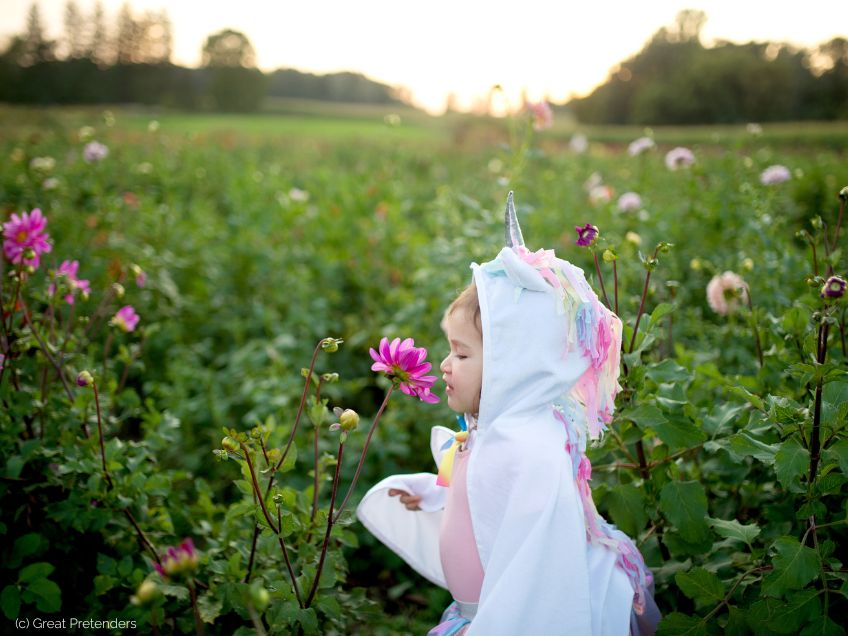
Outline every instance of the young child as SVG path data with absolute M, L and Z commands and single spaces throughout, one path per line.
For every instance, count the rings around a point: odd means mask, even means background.
M 455 600 L 429 635 L 505 636 L 562 634 L 572 636 L 645 636 L 653 633 L 660 618 L 652 597 L 652 577 L 634 543 L 597 514 L 588 485 L 592 468 L 585 454 L 587 439 L 597 439 L 611 418 L 618 386 L 621 321 L 598 301 L 579 268 L 555 257 L 553 251 L 530 252 L 523 243 L 510 192 L 506 216 L 506 246 L 490 263 L 472 265 L 473 282 L 446 311 L 442 326 L 450 345 L 450 354 L 441 364 L 449 406 L 459 413 L 460 432 L 436 426 L 431 433 L 431 447 L 440 474 L 397 475 L 381 481 L 366 494 L 356 513 L 367 528 L 426 578 L 450 591 Z

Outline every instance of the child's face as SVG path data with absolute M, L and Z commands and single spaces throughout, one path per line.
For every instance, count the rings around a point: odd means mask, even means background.
M 482 338 L 472 318 L 466 311 L 458 309 L 443 319 L 442 326 L 450 345 L 450 354 L 441 362 L 440 369 L 447 386 L 448 406 L 456 412 L 478 414 L 482 383 L 483 353 Z

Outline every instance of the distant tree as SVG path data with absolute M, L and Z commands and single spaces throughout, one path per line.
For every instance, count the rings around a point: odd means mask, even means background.
M 47 39 L 39 8 L 37 3 L 33 3 L 28 13 L 26 33 L 25 33 L 18 63 L 24 66 L 28 66 L 49 61 L 55 59 L 55 43 Z
M 97 0 L 94 7 L 90 21 L 90 27 L 88 30 L 88 38 L 84 56 L 99 65 L 105 65 L 108 61 L 109 44 L 107 38 L 103 7 L 101 1 Z
M 202 54 L 202 65 L 206 67 L 237 67 L 252 68 L 256 66 L 256 58 L 254 49 L 247 36 L 240 32 L 230 29 L 224 29 L 208 37 L 203 45 Z
M 74 59 L 86 57 L 85 35 L 85 26 L 83 17 L 75 1 L 73 0 L 68 0 L 65 6 L 64 15 L 64 32 L 63 41 L 64 57 L 67 59 Z
M 122 6 L 118 15 L 117 34 L 115 42 L 115 62 L 119 65 L 131 64 L 137 62 L 139 57 L 140 31 L 140 26 L 132 15 L 132 11 L 129 4 L 125 2 Z

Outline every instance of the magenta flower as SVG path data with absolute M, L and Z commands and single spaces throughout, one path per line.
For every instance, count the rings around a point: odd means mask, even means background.
M 74 304 L 74 294 L 76 290 L 81 290 L 84 298 L 87 298 L 90 293 L 90 281 L 83 279 L 77 279 L 77 273 L 79 265 L 77 260 L 72 261 L 64 260 L 56 273 L 56 279 L 63 276 L 67 278 L 71 288 L 71 292 L 63 297 L 68 304 Z M 56 289 L 55 283 L 51 283 L 48 288 L 48 294 L 52 295 Z
M 776 185 L 787 181 L 791 178 L 791 174 L 788 168 L 782 165 L 772 165 L 765 169 L 760 176 L 760 182 L 764 185 Z
M 84 147 L 83 154 L 84 160 L 89 163 L 98 162 L 106 158 L 109 153 L 108 147 L 103 144 L 96 141 L 91 141 Z
M 597 238 L 599 231 L 597 227 L 588 223 L 583 226 L 576 226 L 575 230 L 578 234 L 578 238 L 575 242 L 576 245 L 583 247 L 587 247 L 593 245 L 593 244 Z
M 683 147 L 676 147 L 668 152 L 665 158 L 666 167 L 670 170 L 675 171 L 681 168 L 686 168 L 695 163 L 695 157 L 690 149 Z
M 439 397 L 430 391 L 437 378 L 425 375 L 431 368 L 431 364 L 426 362 L 427 348 L 414 348 L 414 341 L 411 337 L 403 340 L 396 338 L 390 342 L 387 337 L 382 337 L 379 346 L 379 352 L 372 348 L 368 351 L 375 362 L 372 366 L 371 370 L 384 373 L 392 378 L 398 385 L 402 392 L 410 396 L 417 397 L 427 403 L 436 403 L 440 401 Z
M 110 323 L 126 332 L 131 332 L 135 330 L 136 326 L 139 321 L 139 317 L 131 305 L 126 305 L 120 309 L 112 319 Z
M 154 567 L 159 574 L 165 578 L 189 574 L 197 569 L 198 561 L 198 556 L 196 552 L 191 538 L 187 538 L 177 547 L 169 547 L 166 553 L 162 558 L 162 566 L 158 563 L 153 563 Z
M 538 131 L 546 129 L 551 127 L 553 122 L 553 113 L 550 106 L 547 102 L 544 101 L 535 103 L 528 102 L 524 105 L 533 118 L 533 128 Z
M 837 299 L 844 296 L 846 289 L 846 281 L 842 278 L 838 276 L 830 276 L 823 286 L 820 294 L 822 298 L 830 298 Z
M 22 264 L 38 268 L 40 261 L 40 255 L 52 251 L 52 245 L 48 242 L 49 236 L 45 230 L 47 222 L 40 209 L 36 208 L 29 213 L 23 212 L 21 216 L 13 213 L 10 221 L 3 224 L 3 248 L 5 256 L 14 264 Z M 30 248 L 33 253 L 32 258 L 26 258 L 25 253 Z

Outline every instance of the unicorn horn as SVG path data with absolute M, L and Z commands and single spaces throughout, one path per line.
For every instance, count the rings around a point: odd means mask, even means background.
M 513 191 L 509 191 L 505 213 L 505 245 L 515 250 L 520 246 L 524 246 L 524 242 L 521 230 L 518 221 L 514 205 L 513 196 Z

